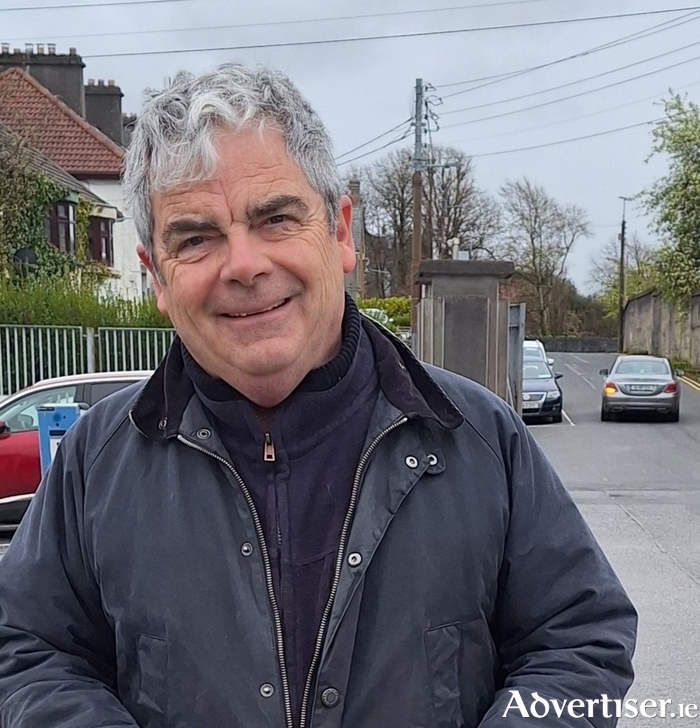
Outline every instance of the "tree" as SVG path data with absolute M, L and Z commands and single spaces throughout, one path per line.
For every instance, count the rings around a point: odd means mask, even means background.
M 378 296 L 410 294 L 413 223 L 413 161 L 410 149 L 402 149 L 388 154 L 376 162 L 351 172 L 361 183 L 364 214 L 367 233 L 365 242 L 370 293 Z M 422 215 L 424 249 L 432 250 L 434 258 L 452 258 L 452 240 L 457 239 L 459 250 L 469 250 L 474 257 L 479 251 L 486 250 L 500 229 L 500 217 L 497 203 L 476 187 L 470 158 L 464 153 L 451 148 L 435 147 L 431 149 L 430 164 L 423 175 Z
M 669 165 L 668 173 L 641 194 L 642 204 L 653 217 L 652 229 L 661 236 L 663 244 L 655 256 L 657 271 L 657 286 L 662 295 L 669 300 L 683 301 L 700 289 L 700 108 L 695 104 L 685 100 L 677 94 L 663 101 L 665 117 L 654 126 L 652 152 L 649 158 L 662 153 L 667 157 Z
M 503 215 L 503 232 L 495 256 L 514 262 L 525 290 L 523 293 L 531 299 L 531 313 L 537 333 L 543 337 L 553 333 L 552 317 L 553 297 L 558 283 L 564 280 L 568 255 L 576 242 L 583 237 L 591 236 L 585 211 L 575 205 L 563 205 L 548 195 L 543 188 L 523 179 L 522 181 L 508 182 L 500 189 Z
M 607 319 L 617 320 L 619 309 L 619 241 L 611 239 L 605 245 L 599 254 L 592 260 L 591 283 L 595 286 L 596 296 L 602 304 Z M 625 294 L 627 298 L 632 297 L 657 286 L 658 272 L 656 261 L 658 251 L 650 245 L 641 241 L 635 233 L 626 243 L 625 280 Z

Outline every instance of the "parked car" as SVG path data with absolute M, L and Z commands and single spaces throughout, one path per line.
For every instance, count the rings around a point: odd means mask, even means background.
M 554 365 L 554 360 L 549 357 L 542 342 L 538 340 L 528 339 L 523 342 L 523 359 L 539 359 L 545 361 L 550 367 Z
M 524 359 L 523 369 L 522 416 L 525 421 L 549 419 L 553 422 L 558 423 L 562 421 L 563 404 L 563 393 L 557 381 L 564 375 L 552 371 L 551 367 L 544 360 L 534 359 Z
M 8 397 L 0 403 L 0 530 L 11 530 L 15 528 L 24 514 L 41 480 L 37 407 L 46 404 L 63 404 L 78 403 L 88 407 L 107 396 L 135 382 L 150 376 L 151 372 L 137 371 L 77 375 L 44 380 Z
M 610 421 L 624 413 L 653 413 L 661 415 L 669 421 L 678 422 L 680 417 L 680 404 L 681 388 L 677 377 L 684 376 L 681 370 L 674 371 L 668 359 L 644 355 L 620 355 L 616 359 L 611 369 L 601 369 L 600 373 L 605 379 L 602 395 L 601 414 L 601 421 Z

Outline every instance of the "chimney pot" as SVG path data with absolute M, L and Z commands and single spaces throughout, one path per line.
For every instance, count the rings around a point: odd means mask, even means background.
M 3 43 L 1 47 L 1 50 L 3 54 L 9 54 L 10 49 L 10 45 L 6 43 Z
M 76 48 L 72 47 L 69 50 L 69 55 L 73 56 L 77 55 L 77 51 Z
M 53 43 L 48 43 L 47 45 L 48 49 L 48 53 L 52 55 L 55 55 L 56 51 L 56 45 Z
M 90 86 L 94 86 L 95 84 L 95 80 L 91 78 L 89 79 L 88 80 L 88 85 Z
M 37 54 L 44 54 L 44 44 L 37 44 Z
M 34 50 L 33 44 L 31 43 L 25 43 L 25 53 L 29 54 L 33 54 Z
M 111 87 L 115 86 L 115 82 L 114 79 L 110 79 L 107 81 L 107 85 Z
M 104 86 L 104 80 L 102 79 L 98 79 L 97 84 L 99 86 Z

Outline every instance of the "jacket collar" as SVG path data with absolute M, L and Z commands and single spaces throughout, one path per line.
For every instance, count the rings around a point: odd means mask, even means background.
M 433 420 L 446 429 L 455 429 L 463 423 L 465 417 L 417 359 L 406 344 L 383 327 L 363 315 L 363 325 L 372 345 L 381 389 L 389 402 L 411 419 L 426 419 Z M 130 418 L 135 427 L 147 437 L 156 441 L 161 441 L 178 435 L 184 413 L 195 393 L 195 388 L 185 368 L 180 338 L 176 336 L 166 356 L 139 394 L 130 412 Z

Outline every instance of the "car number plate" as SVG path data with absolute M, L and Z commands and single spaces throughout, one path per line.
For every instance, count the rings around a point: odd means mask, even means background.
M 629 387 L 630 391 L 645 392 L 653 392 L 656 388 L 652 385 L 630 385 Z
M 524 410 L 527 409 L 529 410 L 534 409 L 539 409 L 539 402 L 523 402 L 522 406 Z

